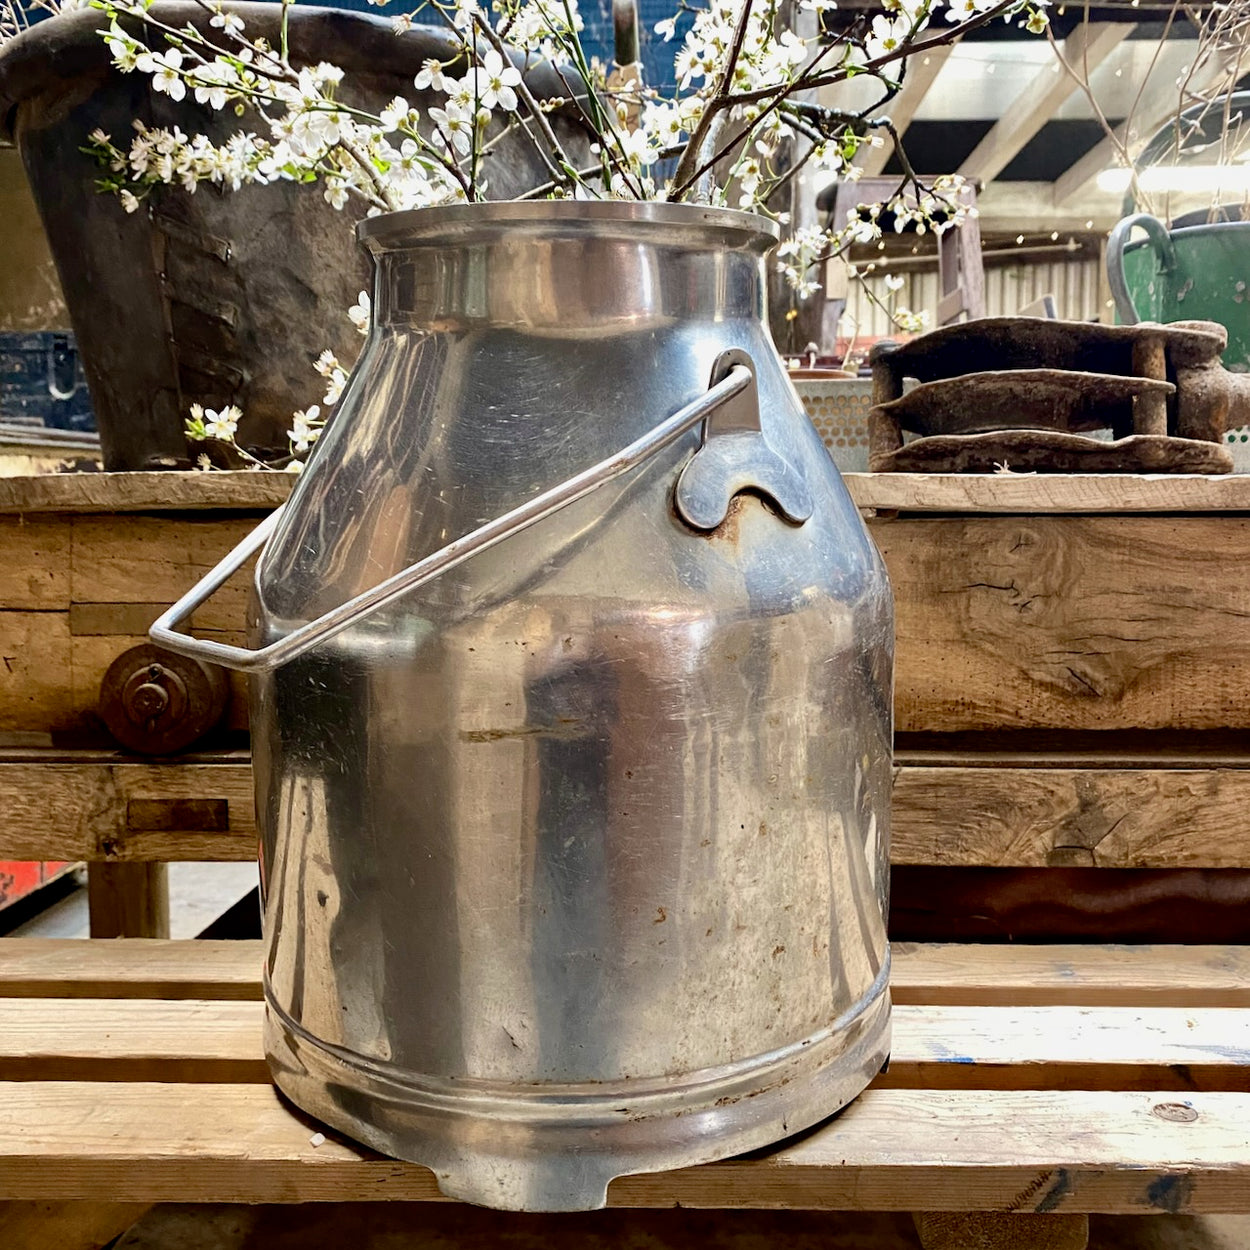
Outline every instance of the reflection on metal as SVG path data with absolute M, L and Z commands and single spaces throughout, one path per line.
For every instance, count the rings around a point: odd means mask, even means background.
M 639 438 L 706 391 L 715 360 L 735 348 L 755 365 L 760 433 L 810 495 L 811 515 L 799 526 L 752 484 L 712 532 L 694 531 L 674 511 L 675 483 L 705 443 L 696 427 L 613 481 L 253 681 L 252 722 L 266 900 L 268 1051 L 277 1082 L 301 1107 L 377 1149 L 431 1166 L 445 1194 L 512 1209 L 569 1209 L 602 1206 L 611 1177 L 725 1157 L 793 1133 L 842 1107 L 877 1071 L 888 1049 L 886 902 L 892 621 L 885 571 L 821 442 L 800 408 L 761 323 L 768 229 L 743 214 L 674 205 L 484 205 L 375 219 L 362 230 L 376 258 L 375 324 L 340 407 L 259 563 L 252 646 L 269 643 Z

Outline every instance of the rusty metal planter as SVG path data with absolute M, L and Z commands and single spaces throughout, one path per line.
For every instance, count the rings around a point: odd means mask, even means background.
M 284 450 L 292 411 L 320 398 L 312 363 L 327 346 L 350 362 L 360 343 L 344 312 L 367 282 L 367 267 L 353 245 L 352 227 L 365 208 L 359 202 L 338 213 L 316 189 L 284 181 L 231 193 L 206 185 L 195 194 L 164 187 L 132 215 L 114 197 L 96 192 L 97 168 L 79 149 L 97 127 L 125 146 L 133 119 L 221 140 L 240 124 L 231 112 L 216 115 L 209 107 L 151 92 L 147 76 L 115 71 L 99 32 L 107 20 L 98 12 L 84 11 L 39 23 L 0 53 L 0 138 L 17 143 L 55 258 L 97 414 L 106 469 L 138 469 L 188 464 L 183 425 L 190 404 L 238 404 L 246 413 L 239 436 L 246 445 Z M 451 43 L 438 31 L 418 28 L 396 37 L 387 20 L 330 8 L 290 12 L 289 47 L 295 64 L 331 60 L 346 71 L 343 95 L 348 102 L 380 108 L 398 93 L 422 104 L 411 78 L 427 56 L 451 57 Z M 507 199 L 537 179 L 532 153 L 505 140 L 492 170 L 492 195 Z M 149 13 L 172 27 L 207 26 L 208 12 L 183 0 L 158 0 Z M 237 4 L 251 34 L 277 43 L 280 5 Z

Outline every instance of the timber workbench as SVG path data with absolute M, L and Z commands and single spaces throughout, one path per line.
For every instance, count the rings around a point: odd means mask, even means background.
M 1250 478 L 864 476 L 848 479 L 890 567 L 898 608 L 893 862 L 902 869 L 1195 869 L 1237 883 L 1250 867 L 1250 645 Z M 841 1115 L 802 1138 L 749 1158 L 613 1183 L 613 1204 L 1003 1213 L 978 1245 L 1072 1247 L 1084 1244 L 1084 1213 L 1250 1212 L 1250 948 L 1246 937 L 1191 945 L 899 943 L 894 950 L 895 1041 L 890 1069 Z M 436 1199 L 430 1173 L 353 1147 L 286 1107 L 269 1086 L 260 1049 L 258 945 L 140 939 L 83 943 L 11 939 L 0 944 L 0 1231 L 26 1230 L 7 1244 L 82 1250 L 155 1201 L 282 1202 Z M 169 761 L 116 752 L 93 725 L 92 686 L 113 654 L 139 641 L 147 624 L 287 492 L 281 474 L 147 474 L 0 481 L 0 728 L 13 744 L 0 751 L 0 857 L 75 860 L 140 869 L 170 860 L 250 860 L 256 836 L 241 703 L 216 737 Z M 920 1225 L 926 1246 L 965 1248 L 970 1238 L 930 1218 Z M 226 636 L 238 625 L 225 617 L 198 624 Z

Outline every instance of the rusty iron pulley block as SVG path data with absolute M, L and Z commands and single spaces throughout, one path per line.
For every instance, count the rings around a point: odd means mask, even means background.
M 1002 467 L 1020 471 L 1230 473 L 1233 460 L 1223 441 L 1227 429 L 1250 421 L 1250 377 L 1228 372 L 1219 361 L 1228 339 L 1226 329 L 1212 322 L 1110 326 L 1034 318 L 983 318 L 933 331 L 904 344 L 879 343 L 871 354 L 874 388 L 869 424 L 869 467 L 874 471 L 943 472 L 989 472 Z M 1108 431 L 1111 438 L 1090 436 L 1095 431 Z
M 229 684 L 223 668 L 176 654 L 148 643 L 128 649 L 111 664 L 102 681 L 98 711 L 110 734 L 125 748 L 144 754 L 170 754 L 189 747 L 222 720 L 229 698 Z

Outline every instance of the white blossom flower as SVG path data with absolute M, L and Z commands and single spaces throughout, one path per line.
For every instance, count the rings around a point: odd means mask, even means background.
M 395 131 L 407 122 L 411 111 L 409 103 L 402 97 L 397 96 L 379 113 L 379 119 L 383 128 L 388 131 Z
M 153 90 L 167 94 L 175 101 L 181 101 L 186 95 L 186 86 L 181 70 L 183 58 L 182 53 L 175 48 L 164 53 L 154 52 L 143 53 L 137 58 L 136 67 L 141 71 L 151 74 Z
M 194 87 L 194 95 L 197 103 L 207 103 L 213 110 L 222 110 L 230 98 L 227 86 L 234 83 L 236 74 L 232 66 L 219 61 L 203 66 L 197 67 L 191 80 Z
M 900 275 L 893 275 L 887 274 L 884 278 L 884 282 L 887 289 L 892 292 L 896 292 L 902 289 L 905 283 L 905 279 Z
M 120 28 L 114 19 L 105 38 L 106 44 L 113 59 L 113 64 L 123 72 L 129 73 L 137 68 L 141 49 L 137 43 Z
M 922 333 L 928 329 L 930 318 L 927 309 L 915 312 L 905 308 L 899 308 L 892 311 L 891 318 L 897 328 L 906 333 Z
M 313 442 L 317 440 L 321 431 L 320 407 L 315 404 L 306 409 L 294 411 L 292 427 L 287 433 L 293 453 L 302 453 L 308 451 Z
M 492 48 L 487 50 L 482 59 L 481 65 L 477 72 L 477 94 L 480 107 L 491 110 L 497 106 L 506 112 L 516 112 L 518 101 L 514 87 L 520 84 L 522 80 L 520 71 L 511 62 L 506 63 L 498 51 Z
M 314 363 L 314 370 L 323 377 L 328 377 L 335 370 L 341 368 L 333 350 L 325 349 Z
M 200 453 L 196 459 L 195 466 L 198 471 L 209 471 L 214 467 L 210 458 L 206 453 Z
M 419 90 L 430 90 L 445 91 L 442 65 L 438 60 L 430 58 L 424 61 L 414 80 L 414 86 Z
M 865 41 L 865 51 L 869 60 L 875 60 L 898 51 L 911 29 L 910 19 L 905 16 L 899 16 L 892 18 L 882 14 L 874 17 L 869 33 Z
M 139 200 L 129 189 L 122 189 L 119 194 L 120 201 L 125 212 L 129 214 L 135 212 L 139 207 Z
M 463 155 L 469 153 L 472 147 L 473 117 L 469 111 L 449 100 L 446 109 L 432 108 L 428 110 L 430 118 L 434 120 L 439 132 L 450 142 L 455 151 Z
M 329 176 L 326 181 L 326 185 L 323 195 L 324 200 L 337 210 L 342 210 L 348 202 L 349 197 L 346 182 L 343 178 L 336 176 Z
M 243 19 L 237 14 L 225 12 L 220 5 L 216 5 L 213 15 L 210 19 L 210 25 L 222 29 L 228 34 L 237 34 L 242 32 L 244 27 Z
M 340 398 L 347 380 L 347 373 L 342 369 L 337 367 L 329 374 L 326 391 L 321 402 L 328 407 L 336 404 Z
M 225 441 L 232 441 L 235 435 L 243 412 L 235 406 L 231 405 L 219 411 L 205 409 L 203 417 L 205 434 L 209 437 Z
M 472 26 L 475 16 L 483 12 L 476 0 L 454 0 L 454 7 L 451 20 L 457 29 L 466 30 Z
M 349 309 L 348 315 L 353 324 L 362 335 L 368 333 L 371 316 L 371 298 L 367 291 L 362 290 L 359 294 L 357 303 Z

